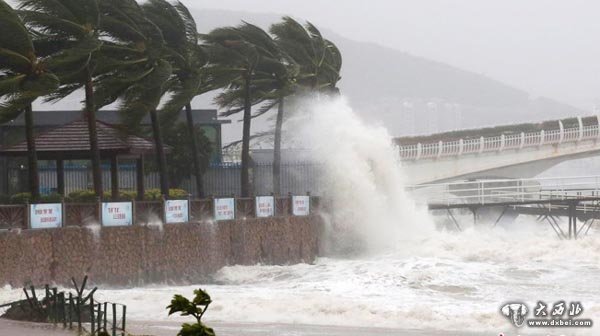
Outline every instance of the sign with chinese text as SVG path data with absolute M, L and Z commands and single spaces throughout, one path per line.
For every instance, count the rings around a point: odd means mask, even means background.
M 274 214 L 274 197 L 272 196 L 258 196 L 255 201 L 256 205 L 256 217 L 272 217 Z
M 189 221 L 188 204 L 188 200 L 165 200 L 165 215 L 166 223 L 184 223 Z
M 30 204 L 30 226 L 32 229 L 57 228 L 62 226 L 62 205 L 59 203 L 52 203 L 48 204 Z
M 215 220 L 219 221 L 222 220 L 230 220 L 235 219 L 235 202 L 234 198 L 215 198 L 214 201 L 214 206 Z
M 132 225 L 132 202 L 102 202 L 102 226 L 127 226 Z
M 310 211 L 310 197 L 308 196 L 292 196 L 292 212 L 294 216 L 305 216 L 309 215 Z

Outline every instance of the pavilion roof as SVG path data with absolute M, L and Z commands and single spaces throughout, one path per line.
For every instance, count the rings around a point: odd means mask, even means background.
M 86 119 L 79 119 L 39 134 L 35 136 L 36 151 L 41 159 L 63 157 L 71 159 L 79 159 L 88 158 L 90 147 L 88 126 Z M 154 143 L 147 139 L 132 135 L 127 134 L 115 126 L 101 121 L 96 121 L 98 144 L 100 151 L 102 157 L 117 155 L 126 155 L 130 154 L 135 155 L 145 154 L 154 152 Z M 17 144 L 5 147 L 0 149 L 0 154 L 16 156 L 27 154 L 27 144 L 26 140 Z

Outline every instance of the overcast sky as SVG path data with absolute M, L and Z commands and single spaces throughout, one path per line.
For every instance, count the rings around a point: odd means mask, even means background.
M 506 0 L 498 1 L 476 0 L 300 0 L 230 0 L 208 1 L 182 0 L 189 7 L 285 14 L 306 19 L 352 39 L 373 42 L 484 74 L 526 90 L 534 96 L 545 95 L 590 110 L 594 103 L 600 103 L 600 1 L 592 0 Z

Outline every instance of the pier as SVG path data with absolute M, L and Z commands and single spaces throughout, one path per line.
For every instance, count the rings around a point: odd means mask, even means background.
M 460 182 L 421 185 L 407 187 L 420 204 L 425 204 L 430 211 L 444 211 L 459 231 L 461 228 L 453 212 L 456 209 L 467 209 L 473 213 L 473 223 L 477 225 L 478 213 L 484 209 L 491 210 L 498 213 L 493 225 L 497 225 L 507 212 L 517 214 L 537 216 L 537 220 L 548 222 L 560 239 L 575 239 L 588 233 L 590 229 L 600 217 L 600 176 L 578 176 L 572 177 L 517 179 L 494 179 Z M 563 229 L 557 219 L 559 217 L 567 217 L 568 221 L 567 228 Z

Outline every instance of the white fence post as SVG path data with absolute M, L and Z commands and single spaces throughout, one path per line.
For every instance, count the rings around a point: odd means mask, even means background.
M 579 131 L 578 141 L 581 141 L 583 137 L 583 124 L 582 119 L 579 115 L 577 118 L 578 121 Z
M 503 150 L 505 146 L 505 134 L 502 134 L 501 137 L 501 142 L 499 150 L 500 152 L 503 151 Z
M 441 157 L 443 148 L 443 141 L 439 141 L 438 146 L 438 151 L 437 158 Z
M 483 136 L 481 136 L 480 139 L 480 144 L 479 153 L 482 153 L 484 150 L 485 141 Z
M 422 144 L 420 143 L 417 144 L 417 149 L 416 160 L 419 160 L 422 154 Z
M 544 144 L 545 140 L 545 131 L 542 129 L 540 132 L 540 141 L 539 145 L 542 146 Z
M 459 141 L 459 149 L 458 156 L 461 156 L 463 152 L 464 148 L 464 140 L 461 138 Z
M 564 138 L 564 126 L 561 120 L 558 121 L 559 125 L 560 134 L 559 137 L 559 144 L 561 144 L 563 142 Z
M 523 132 L 521 132 L 521 136 L 519 149 L 522 149 L 524 147 L 525 141 L 525 133 Z

